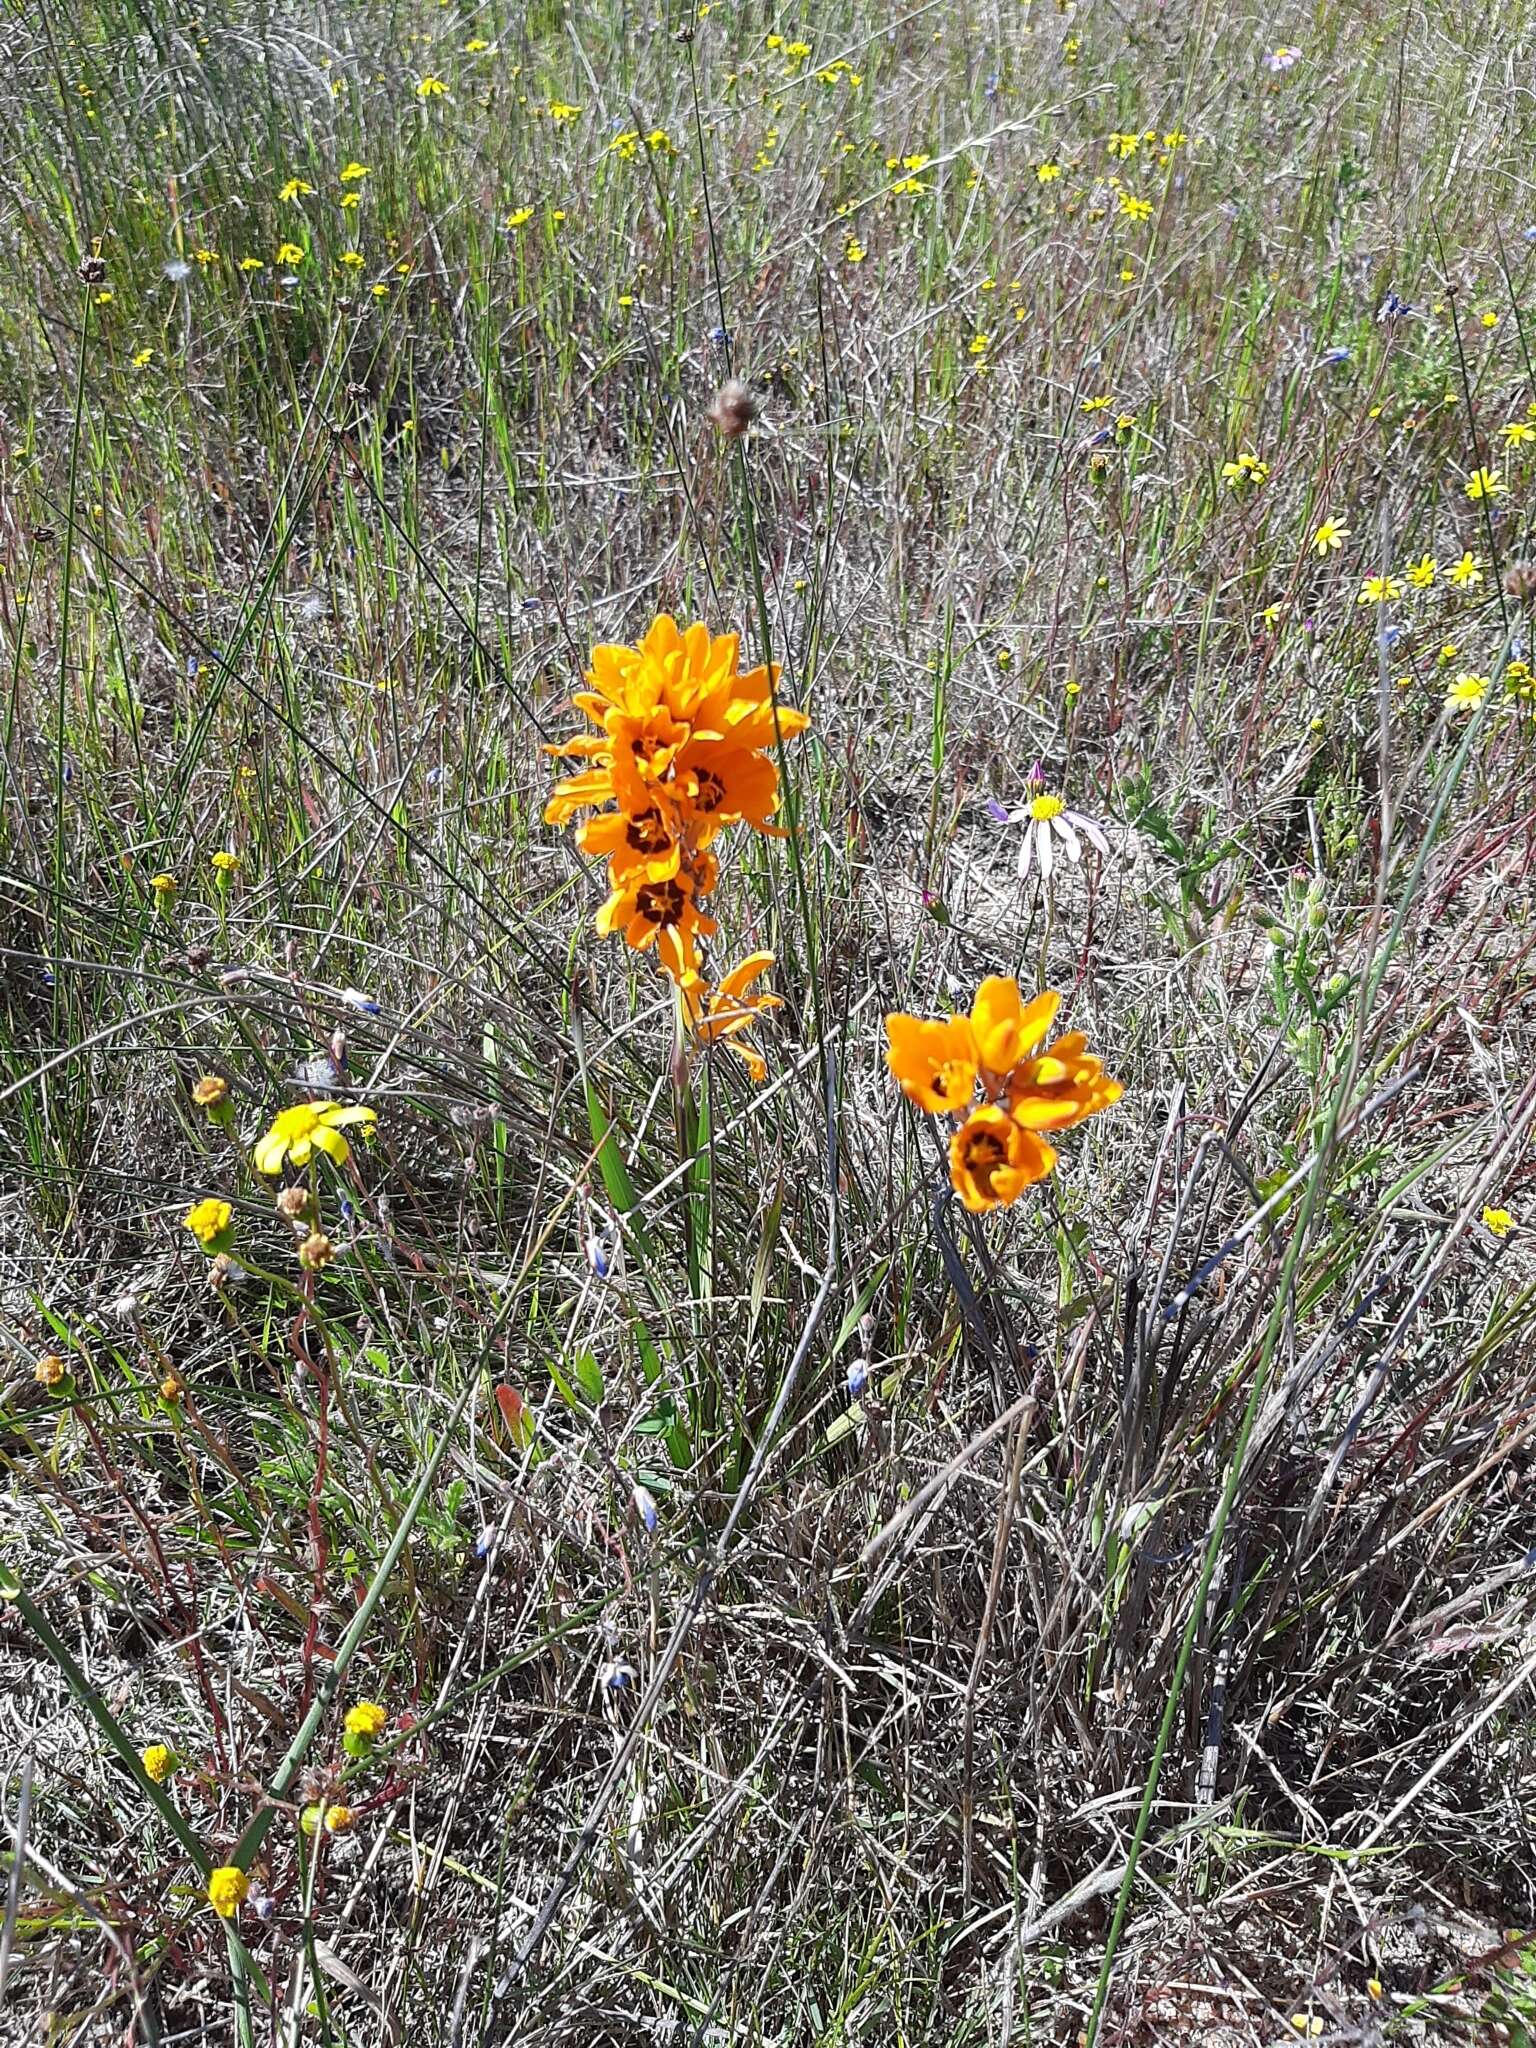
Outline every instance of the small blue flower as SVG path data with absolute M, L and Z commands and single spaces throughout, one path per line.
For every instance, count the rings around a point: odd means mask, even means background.
M 354 1009 L 365 1015 L 376 1017 L 381 1013 L 380 1002 L 357 989 L 349 987 L 340 991 L 340 999 Z
M 475 1542 L 474 1553 L 477 1558 L 485 1558 L 494 1546 L 497 1538 L 497 1532 L 495 1524 L 486 1524 L 481 1530 Z
M 708 339 L 715 346 L 722 349 L 731 347 L 733 339 L 732 332 L 719 324 L 709 330 Z
M 636 1509 L 647 1531 L 654 1534 L 658 1525 L 658 1509 L 655 1499 L 645 1487 L 636 1483 L 633 1488 L 633 1498 Z
M 594 1274 L 600 1279 L 606 1280 L 612 1276 L 618 1256 L 618 1241 L 616 1228 L 608 1221 L 599 1221 L 584 1241 L 584 1254 Z
M 846 1379 L 848 1391 L 851 1397 L 857 1398 L 861 1395 L 869 1381 L 872 1366 L 868 1359 L 860 1358 L 851 1363 L 848 1369 Z
M 1339 345 L 1330 348 L 1325 351 L 1320 359 L 1323 364 L 1328 365 L 1346 364 L 1352 361 L 1352 351 L 1346 346 Z

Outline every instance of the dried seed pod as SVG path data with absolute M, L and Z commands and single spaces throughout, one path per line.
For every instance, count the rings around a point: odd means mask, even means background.
M 743 438 L 757 416 L 758 405 L 748 385 L 740 378 L 730 378 L 721 386 L 708 412 L 707 416 L 724 438 L 734 440 Z

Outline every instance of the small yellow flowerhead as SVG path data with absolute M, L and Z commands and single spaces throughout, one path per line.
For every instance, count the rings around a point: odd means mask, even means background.
M 210 864 L 218 877 L 230 876 L 238 869 L 239 861 L 238 856 L 230 850 L 222 849 L 213 853 L 210 858 Z
M 447 92 L 446 84 L 435 76 L 427 75 L 420 79 L 416 88 L 417 97 L 424 102 L 445 96 Z
M 168 911 L 173 902 L 179 885 L 175 876 L 166 870 L 156 874 L 151 878 L 150 886 L 154 893 L 156 910 L 162 913 Z
M 338 1834 L 347 1832 L 354 1826 L 355 1816 L 353 1810 L 344 1804 L 336 1803 L 327 1806 L 324 1815 L 324 1823 L 327 1833 Z
M 38 1385 L 49 1391 L 54 1391 L 63 1387 L 70 1377 L 68 1365 L 62 1357 L 56 1354 L 48 1354 L 38 1361 L 34 1369 L 34 1379 Z
M 212 1872 L 208 1882 L 207 1897 L 216 1912 L 224 1919 L 233 1919 L 249 1893 L 249 1878 L 238 1866 L 219 1866 Z
M 1482 1212 L 1482 1223 L 1495 1237 L 1500 1238 L 1507 1236 L 1514 1226 L 1515 1219 L 1507 1209 L 1485 1206 Z
M 177 1760 L 172 1750 L 164 1744 L 158 1743 L 147 1746 L 141 1753 L 141 1761 L 147 1776 L 157 1785 L 164 1784 L 176 1768 Z
M 303 261 L 306 253 L 302 246 L 286 240 L 277 250 L 275 260 L 282 265 L 291 267 Z
M 343 1749 L 354 1758 L 368 1757 L 374 1743 L 387 1726 L 389 1718 L 388 1709 L 376 1702 L 364 1700 L 357 1702 L 348 1710 L 344 1720 Z
M 228 1081 L 220 1075 L 204 1075 L 195 1084 L 192 1092 L 194 1104 L 211 1112 L 217 1110 L 227 1102 L 230 1093 Z
M 1464 486 L 1467 497 L 1476 503 L 1505 493 L 1507 487 L 1500 479 L 1498 472 L 1485 467 L 1479 467 L 1473 471 L 1466 481 Z
M 173 1370 L 166 1374 L 159 1384 L 159 1398 L 166 1407 L 174 1409 L 181 1401 L 186 1392 L 186 1382 L 179 1374 Z
M 218 1198 L 206 1198 L 190 1207 L 183 1220 L 185 1226 L 197 1239 L 205 1251 L 212 1253 L 225 1250 L 231 1240 L 232 1210 L 230 1203 Z
M 382 1733 L 389 1720 L 388 1710 L 382 1705 L 374 1701 L 364 1700 L 356 1702 L 348 1709 L 344 1721 L 345 1732 L 366 1741 L 373 1741 Z

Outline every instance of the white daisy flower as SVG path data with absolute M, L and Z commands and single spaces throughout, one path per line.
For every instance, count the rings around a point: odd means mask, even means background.
M 1059 852 L 1072 864 L 1081 863 L 1085 838 L 1104 858 L 1110 856 L 1110 846 L 1101 825 L 1087 814 L 1069 807 L 1063 798 L 1047 789 L 1044 776 L 1037 763 L 1030 777 L 1030 798 L 1024 805 L 1010 810 L 998 804 L 992 808 L 999 821 L 1024 827 L 1017 867 L 1020 880 L 1026 879 L 1036 863 L 1044 881 L 1050 881 Z

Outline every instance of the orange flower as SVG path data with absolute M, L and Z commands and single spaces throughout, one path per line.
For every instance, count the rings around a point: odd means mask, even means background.
M 967 1209 L 978 1214 L 1013 1204 L 1026 1187 L 1046 1177 L 1056 1162 L 1056 1152 L 1034 1133 L 1021 1127 L 1000 1107 L 989 1103 L 976 1109 L 949 1141 L 950 1181 Z
M 662 615 L 637 647 L 603 645 L 593 648 L 588 690 L 575 694 L 574 703 L 601 733 L 583 734 L 547 750 L 556 756 L 591 760 L 595 765 L 557 786 L 546 809 L 546 822 L 563 824 L 579 809 L 615 802 L 625 810 L 646 809 L 663 800 L 710 820 L 707 831 L 741 818 L 762 830 L 777 804 L 777 772 L 771 761 L 752 758 L 808 726 L 807 714 L 774 701 L 778 668 L 739 672 L 739 639 L 733 634 L 712 636 L 702 623 L 680 632 L 673 618 Z
M 748 995 L 749 988 L 775 961 L 771 951 L 751 954 L 723 977 L 718 986 L 712 989 L 698 974 L 682 980 L 680 991 L 685 1021 L 694 1038 L 705 1044 L 723 1040 L 742 1059 L 752 1080 L 760 1084 L 766 1077 L 766 1064 L 757 1046 L 743 1037 L 763 1011 L 780 1005 L 780 998 L 771 993 Z
M 1010 978 L 990 977 L 981 983 L 972 1007 L 971 1022 L 981 1066 L 996 1074 L 1005 1075 L 1042 1043 L 1062 1000 L 1055 991 L 1042 991 L 1027 1005 L 1022 1005 L 1017 982 Z
M 662 954 L 664 966 L 673 958 L 691 959 L 695 935 L 713 933 L 716 923 L 699 909 L 695 896 L 706 892 L 712 882 L 682 869 L 667 879 L 652 881 L 637 873 L 620 877 L 597 917 L 597 930 L 604 935 L 618 932 L 634 950 L 651 947 L 664 932 L 674 938 L 680 951 Z M 697 972 L 697 959 L 693 956 L 691 971 Z
M 1022 1062 L 1009 1076 L 1007 1094 L 1010 1113 L 1021 1124 L 1031 1130 L 1065 1130 L 1119 1101 L 1124 1093 L 1122 1084 L 1106 1076 L 1098 1059 L 1085 1053 L 1086 1039 L 1082 1033 L 1071 1033 L 1056 1041 L 1045 1053 Z
M 1025 1004 L 1013 979 L 990 976 L 979 988 L 969 1017 L 926 1020 L 898 1013 L 887 1016 L 887 1062 L 904 1092 L 924 1109 L 966 1119 L 950 1140 L 950 1180 L 968 1208 L 980 1212 L 1007 1205 L 1053 1169 L 1057 1154 L 1037 1133 L 1068 1129 L 1120 1100 L 1123 1086 L 1105 1075 L 1098 1059 L 1088 1054 L 1083 1033 L 1069 1033 L 1044 1050 L 1039 1049 L 1060 1005 L 1059 994 L 1046 990 Z M 978 1080 L 986 1101 L 972 1107 Z
M 677 875 L 682 859 L 682 841 L 655 806 L 641 810 L 605 813 L 584 822 L 577 839 L 584 852 L 609 859 L 610 879 L 616 887 L 623 878 L 637 875 L 656 883 Z
M 968 1019 L 954 1015 L 947 1020 L 925 1020 L 895 1012 L 885 1018 L 888 1037 L 887 1062 L 904 1093 L 919 1106 L 934 1113 L 961 1112 L 969 1107 L 975 1086 L 979 1061 L 972 1025 Z

